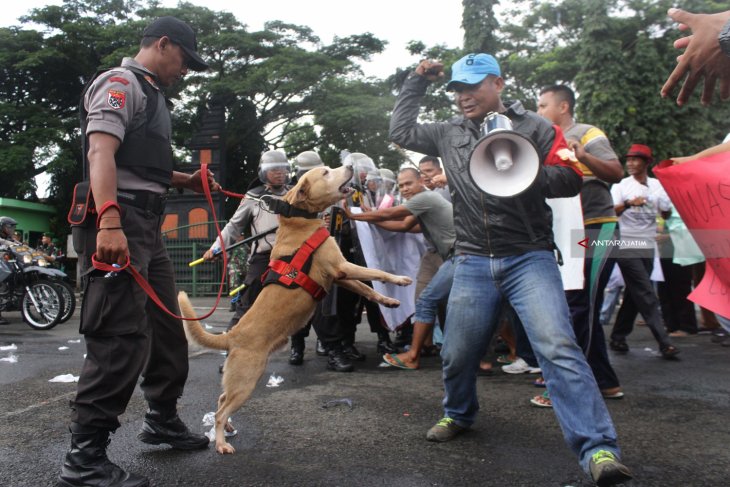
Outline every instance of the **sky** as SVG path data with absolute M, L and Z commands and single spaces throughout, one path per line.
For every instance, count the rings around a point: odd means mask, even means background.
M 233 13 L 251 31 L 261 30 L 266 21 L 277 20 L 307 26 L 325 43 L 331 42 L 334 36 L 342 37 L 369 32 L 388 43 L 384 52 L 373 57 L 371 62 L 361 64 L 365 75 L 384 78 L 394 73 L 397 67 L 405 67 L 419 61 L 416 57 L 409 54 L 405 47 L 410 40 L 420 40 L 428 46 L 444 44 L 448 47 L 459 47 L 463 40 L 461 21 L 462 5 L 461 0 L 441 0 L 428 6 L 423 0 L 368 0 L 356 2 L 336 2 L 329 0 L 273 0 L 261 2 L 234 0 L 186 0 L 190 3 L 203 6 L 215 11 L 225 11 Z M 50 5 L 61 5 L 63 0 L 25 0 L 20 2 L 4 2 L 0 11 L 0 27 L 19 25 L 18 17 L 25 15 L 32 9 Z M 42 174 L 36 178 L 41 199 L 46 196 L 49 179 Z M 176 0 L 161 0 L 162 5 L 171 7 L 178 4 Z
M 250 31 L 261 30 L 265 21 L 278 20 L 310 27 L 323 42 L 329 43 L 334 36 L 342 37 L 369 31 L 382 40 L 388 41 L 385 52 L 373 57 L 372 62 L 363 65 L 364 73 L 369 76 L 385 77 L 393 73 L 396 68 L 407 66 L 419 60 L 406 51 L 405 46 L 410 40 L 420 40 L 427 45 L 444 44 L 450 47 L 459 47 L 462 43 L 461 15 L 462 9 L 461 0 L 440 0 L 437 4 L 420 0 L 368 0 L 356 2 L 336 2 L 329 0 L 275 0 L 260 2 L 233 0 L 186 0 L 190 3 L 205 6 L 211 10 L 232 12 Z M 25 0 L 21 2 L 4 2 L 0 14 L 0 26 L 18 25 L 17 18 L 27 13 L 32 9 L 52 4 L 61 5 L 62 0 Z M 175 6 L 179 2 L 172 0 L 161 0 L 164 6 Z

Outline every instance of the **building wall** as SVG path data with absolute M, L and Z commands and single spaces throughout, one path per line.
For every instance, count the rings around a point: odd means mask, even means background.
M 44 232 L 50 232 L 50 216 L 55 214 L 55 210 L 52 206 L 32 202 L 28 202 L 7 198 L 0 198 L 0 216 L 8 216 L 14 219 L 18 222 L 17 231 L 21 232 L 23 241 L 28 242 L 31 246 L 35 246 Z

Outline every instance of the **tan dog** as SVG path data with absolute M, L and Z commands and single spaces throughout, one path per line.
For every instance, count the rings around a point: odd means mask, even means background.
M 269 354 L 286 343 L 287 339 L 305 325 L 315 311 L 316 303 L 312 296 L 302 288 L 289 289 L 273 283 L 264 288 L 251 308 L 228 333 L 217 335 L 206 333 L 198 321 L 184 321 L 188 335 L 198 344 L 210 348 L 229 351 L 222 378 L 223 392 L 219 398 L 215 421 L 216 449 L 219 453 L 234 453 L 235 449 L 225 441 L 224 430 L 228 418 L 247 401 L 264 371 Z M 333 238 L 329 237 L 314 253 L 309 276 L 327 291 L 334 283 L 388 307 L 399 307 L 399 301 L 382 295 L 359 280 L 382 281 L 402 285 L 410 285 L 411 279 L 404 276 L 397 276 L 378 270 L 361 267 L 346 261 Z M 314 213 L 323 211 L 348 193 L 347 184 L 353 175 L 350 166 L 336 169 L 316 168 L 306 173 L 295 187 L 284 196 L 284 200 L 294 207 Z M 272 260 L 294 254 L 309 237 L 323 224 L 322 220 L 298 217 L 288 218 L 282 216 L 271 256 Z M 195 313 L 186 294 L 181 292 L 178 299 L 184 317 L 194 317 Z

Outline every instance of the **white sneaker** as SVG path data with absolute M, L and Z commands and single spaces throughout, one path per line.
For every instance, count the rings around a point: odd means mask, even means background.
M 526 373 L 533 374 L 537 374 L 541 373 L 541 369 L 538 367 L 532 367 L 527 364 L 522 358 L 518 358 L 517 360 L 512 363 L 508 365 L 502 366 L 502 370 L 506 373 L 511 374 L 521 374 Z

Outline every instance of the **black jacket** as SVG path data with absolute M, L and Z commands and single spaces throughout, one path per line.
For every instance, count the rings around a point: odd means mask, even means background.
M 467 170 L 471 152 L 481 135 L 476 123 L 462 116 L 457 117 L 448 122 L 419 124 L 417 120 L 421 100 L 429 83 L 424 77 L 412 73 L 404 84 L 398 97 L 390 123 L 390 139 L 401 147 L 428 155 L 441 157 L 452 193 L 456 236 L 455 252 L 498 257 L 516 255 L 535 250 L 552 250 L 554 246 L 552 230 L 552 214 L 545 198 L 571 197 L 579 194 L 583 180 L 577 172 L 566 166 L 546 166 L 544 162 L 555 140 L 555 130 L 550 122 L 533 112 L 525 110 L 520 102 L 512 102 L 504 114 L 512 120 L 514 130 L 530 138 L 536 145 L 542 166 L 535 183 L 517 197 L 499 198 L 483 193 L 471 179 Z

